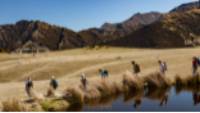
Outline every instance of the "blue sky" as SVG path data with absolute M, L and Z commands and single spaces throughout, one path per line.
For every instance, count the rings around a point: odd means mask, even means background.
M 103 23 L 108 22 L 114 23 L 123 21 L 127 19 L 137 12 L 142 12 L 140 13 L 152 11 L 166 12 L 179 5 L 185 3 L 196 0 L 0 0 L 0 24 L 4 24 L 13 23 L 22 19 L 33 20 L 39 20 L 47 22 L 53 24 L 66 27 L 77 31 L 83 29 L 91 27 L 100 27 Z

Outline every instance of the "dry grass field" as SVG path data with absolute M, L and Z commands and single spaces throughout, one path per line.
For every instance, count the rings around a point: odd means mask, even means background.
M 159 69 L 157 62 L 158 58 L 162 60 L 167 61 L 169 70 L 165 76 L 171 80 L 174 80 L 176 75 L 184 78 L 190 76 L 192 71 L 191 68 L 191 63 L 192 57 L 200 55 L 200 48 L 194 48 L 172 49 L 140 49 L 122 48 L 104 47 L 98 48 L 98 47 L 93 49 L 87 48 L 78 49 L 62 51 L 45 53 L 37 54 L 36 56 L 32 56 L 32 54 L 0 54 L 0 100 L 4 100 L 12 97 L 23 98 L 26 96 L 24 89 L 24 81 L 27 76 L 31 76 L 34 81 L 34 90 L 40 93 L 45 93 L 48 87 L 50 77 L 53 75 L 57 77 L 60 83 L 59 91 L 61 91 L 68 87 L 77 87 L 80 83 L 80 75 L 83 71 L 88 78 L 90 82 L 94 83 L 101 80 L 98 74 L 98 68 L 105 68 L 109 70 L 110 74 L 109 79 L 115 81 L 121 82 L 123 75 L 127 70 L 132 71 L 131 61 L 134 60 L 141 65 L 142 73 L 138 76 L 145 76 L 151 73 L 158 71 Z

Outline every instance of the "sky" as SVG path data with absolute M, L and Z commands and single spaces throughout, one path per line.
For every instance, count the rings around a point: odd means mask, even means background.
M 100 27 L 104 22 L 114 23 L 121 22 L 129 18 L 133 15 L 138 12 L 143 13 L 153 11 L 163 12 L 164 13 L 169 11 L 175 7 L 183 3 L 187 3 L 196 0 L 0 0 L 0 24 L 11 24 L 16 22 L 20 20 L 38 20 L 48 22 L 48 23 L 69 28 L 76 31 L 93 27 Z

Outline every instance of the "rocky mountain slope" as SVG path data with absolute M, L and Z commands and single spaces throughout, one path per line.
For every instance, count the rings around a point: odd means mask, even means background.
M 24 21 L 20 21 L 13 25 L 6 25 L 0 26 L 0 47 L 2 51 L 13 51 L 21 47 L 27 43 L 28 42 L 33 41 L 31 42 L 36 43 L 40 46 L 43 46 L 48 48 L 51 50 L 56 50 L 64 48 L 71 48 L 78 47 L 82 47 L 83 45 L 82 39 L 74 32 L 68 29 L 59 27 L 42 22 L 36 21 L 26 21 L 22 20 Z
M 163 16 L 162 20 L 156 22 L 150 25 L 144 27 L 138 30 L 125 38 L 117 39 L 106 44 L 114 46 L 137 47 L 155 47 L 159 48 L 174 47 L 182 47 L 189 46 L 193 44 L 199 45 L 200 43 L 200 21 L 199 23 L 200 17 L 200 9 L 193 9 L 183 12 L 175 12 L 167 14 Z
M 157 12 L 149 12 L 151 13 L 147 13 L 141 14 L 139 13 L 132 16 L 132 17 L 127 20 L 120 23 L 114 23 L 116 24 L 108 23 L 103 24 L 101 28 L 93 28 L 81 31 L 78 33 L 86 43 L 88 45 L 94 45 L 103 43 L 111 40 L 115 40 L 121 37 L 127 36 L 129 34 L 145 26 L 155 22 L 156 21 L 158 21 L 161 17 L 162 19 L 162 14 L 161 14 Z
M 192 2 L 183 4 L 171 10 L 170 12 L 182 12 L 190 10 L 196 8 L 200 8 L 200 1 L 195 1 L 197 2 Z
M 82 31 L 77 33 L 71 30 L 57 26 L 48 24 L 48 23 L 37 21 L 28 21 L 24 20 L 20 21 L 15 24 L 8 25 L 4 25 L 0 26 L 0 47 L 1 51 L 14 51 L 21 48 L 28 43 L 29 46 L 31 41 L 34 45 L 39 45 L 39 46 L 48 48 L 50 50 L 57 50 L 64 49 L 77 48 L 85 46 L 90 46 L 94 45 L 99 44 L 108 40 L 112 40 L 126 35 L 134 30 L 147 24 L 149 24 L 157 20 L 161 15 L 162 14 L 152 12 L 152 13 L 134 15 L 133 17 L 126 21 L 122 23 L 116 24 L 117 25 L 111 23 L 109 27 L 108 24 L 104 24 L 101 28 L 94 28 Z

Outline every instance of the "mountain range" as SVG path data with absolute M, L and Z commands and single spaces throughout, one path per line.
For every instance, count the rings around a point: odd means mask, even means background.
M 104 45 L 110 46 L 133 47 L 138 47 L 142 48 L 146 47 L 151 48 L 164 48 L 179 47 L 183 47 L 200 44 L 200 11 L 198 2 L 192 2 L 190 3 L 181 5 L 173 9 L 169 12 L 164 14 L 157 12 L 151 12 L 142 14 L 138 13 L 134 15 L 130 18 L 120 23 L 107 23 L 103 24 L 100 28 L 92 28 L 80 31 L 81 32 L 74 32 L 73 30 L 39 21 L 32 21 L 22 20 L 14 24 L 0 25 L 0 51 L 10 52 L 22 49 L 32 49 L 29 47 L 41 48 L 45 48 L 49 50 L 59 50 L 68 49 L 79 48 L 87 46 Z

